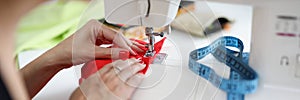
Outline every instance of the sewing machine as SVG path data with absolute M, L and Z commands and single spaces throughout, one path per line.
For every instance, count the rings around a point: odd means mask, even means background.
M 116 0 L 104 0 L 105 10 L 105 20 L 110 23 L 117 24 L 135 25 L 142 26 L 146 26 L 145 31 L 147 37 L 149 42 L 147 46 L 148 47 L 148 51 L 146 52 L 145 57 L 150 57 L 154 56 L 155 52 L 154 50 L 155 36 L 159 36 L 163 37 L 164 36 L 164 32 L 155 32 L 153 31 L 153 27 L 160 27 L 167 26 L 167 33 L 169 34 L 171 30 L 169 24 L 172 22 L 176 15 L 179 7 L 179 4 L 181 0 Z

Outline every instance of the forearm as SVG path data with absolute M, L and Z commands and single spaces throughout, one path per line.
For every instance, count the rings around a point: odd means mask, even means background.
M 21 73 L 23 74 L 23 79 L 24 77 L 26 88 L 27 86 L 28 93 L 31 98 L 35 96 L 48 82 L 53 76 L 61 70 L 66 67 L 58 58 L 57 60 L 57 54 L 52 50 L 50 50 L 48 51 L 21 69 Z

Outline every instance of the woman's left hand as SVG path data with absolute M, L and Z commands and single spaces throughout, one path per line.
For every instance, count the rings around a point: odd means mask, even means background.
M 126 38 L 125 38 L 123 34 L 112 29 L 102 24 L 96 20 L 90 20 L 89 22 L 71 36 L 50 50 L 48 54 L 53 55 L 54 59 L 56 59 L 56 62 L 65 67 L 66 68 L 71 67 L 69 66 L 81 64 L 95 59 L 108 58 L 116 58 L 120 57 L 119 52 L 123 51 L 124 52 L 129 52 L 133 55 L 137 55 L 135 51 L 139 52 L 143 52 L 142 51 L 139 47 L 144 45 L 133 42 Z M 99 45 L 103 45 L 101 44 L 111 44 L 116 45 L 121 48 L 104 48 L 99 46 Z

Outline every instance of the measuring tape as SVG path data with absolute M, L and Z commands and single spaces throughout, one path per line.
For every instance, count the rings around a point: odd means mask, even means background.
M 258 75 L 248 64 L 248 60 L 249 54 L 247 53 L 243 53 L 244 46 L 242 41 L 240 39 L 233 37 L 229 36 L 225 36 L 218 39 L 209 45 L 205 47 L 192 51 L 189 56 L 189 69 L 198 75 L 202 77 L 210 82 L 215 86 L 224 91 L 227 92 L 227 100 L 244 100 L 244 94 L 252 93 L 257 90 L 256 89 L 258 84 Z M 199 60 L 203 58 L 209 54 L 212 54 L 217 60 L 225 64 L 230 67 L 230 74 L 229 79 L 226 79 L 218 75 L 217 75 L 215 71 L 209 67 L 203 64 L 196 62 Z M 234 51 L 227 48 L 226 47 L 226 46 L 238 48 L 240 50 L 238 51 Z

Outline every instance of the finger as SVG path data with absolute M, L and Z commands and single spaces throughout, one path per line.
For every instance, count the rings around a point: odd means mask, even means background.
M 133 59 L 124 60 L 126 61 L 120 60 L 118 60 L 112 63 L 113 67 L 109 69 L 108 70 L 107 72 L 102 75 L 103 79 L 104 82 L 108 82 L 115 77 L 116 77 L 116 74 L 123 70 L 124 69 L 125 69 L 135 63 L 139 62 L 139 60 L 135 59 L 131 58 Z
M 113 29 L 101 24 L 98 25 L 102 28 L 99 30 L 98 31 L 98 38 L 97 40 L 101 39 L 105 39 L 107 40 L 106 43 L 109 43 L 109 41 L 114 41 L 111 43 L 114 43 L 121 47 L 122 48 L 127 49 L 131 54 L 136 55 L 137 55 L 130 47 L 128 44 L 127 40 L 126 39 L 123 35 L 124 34 L 119 33 L 118 31 L 114 30 Z
M 129 47 L 135 51 L 139 52 L 143 52 L 145 51 L 140 48 L 141 47 L 145 47 L 145 45 L 143 45 L 134 41 L 132 41 L 125 37 L 122 38 L 126 41 L 127 45 L 129 45 Z
M 127 44 L 129 46 L 133 45 L 133 43 L 127 38 L 122 34 L 121 34 L 123 39 Z
M 125 49 L 117 48 L 105 48 L 97 46 L 95 48 L 95 57 L 96 59 L 103 58 L 120 59 L 118 58 L 124 59 L 129 58 L 129 51 Z
M 129 49 L 129 52 L 133 55 L 137 55 L 137 54 L 131 47 L 126 47 L 128 51 Z
M 122 60 L 118 60 L 113 64 L 114 68 L 110 69 L 108 72 L 103 75 L 103 79 L 104 83 L 111 84 L 107 86 L 109 87 L 109 89 L 113 91 L 114 90 L 115 90 L 118 85 L 119 85 L 121 81 L 119 77 L 117 77 L 117 73 L 123 70 L 124 69 L 125 69 L 135 63 L 140 62 L 136 59 L 129 59 L 124 61 Z M 115 68 L 117 67 L 118 69 Z
M 146 44 L 142 44 L 138 42 L 135 40 L 131 40 L 134 46 L 135 47 L 131 47 L 135 50 L 137 50 L 137 48 L 143 51 L 142 52 L 146 51 L 147 49 L 147 48 Z M 139 52 L 141 52 L 140 50 Z
M 135 63 L 133 64 L 129 67 L 121 71 L 119 74 L 120 79 L 124 81 L 124 82 L 128 80 L 127 79 L 137 73 L 141 70 L 145 68 L 147 66 L 145 64 Z
M 116 90 L 119 85 L 121 85 L 122 82 L 116 74 L 113 74 L 115 75 L 106 81 L 105 80 L 105 84 L 107 84 L 107 86 L 112 92 Z
M 136 63 L 140 62 L 140 60 L 138 59 L 131 58 L 124 61 L 122 60 L 119 60 L 115 62 L 113 62 L 113 67 L 119 70 L 119 71 L 123 71 L 122 70 L 127 68 L 131 66 Z
M 145 75 L 140 73 L 138 73 L 129 78 L 127 82 L 125 83 L 129 86 L 134 87 L 138 87 L 142 81 L 145 77 Z
M 112 43 L 112 42 L 115 38 L 119 34 L 118 31 L 114 30 L 115 29 L 110 28 L 107 26 L 103 24 L 96 20 L 90 20 L 86 26 L 94 26 L 93 30 L 92 34 L 93 32 L 96 41 L 94 41 L 96 45 L 98 45 L 102 43 Z
M 112 68 L 108 71 L 108 72 L 103 75 L 103 79 L 104 83 L 109 83 L 107 84 L 113 83 L 110 81 L 114 80 L 114 77 L 116 77 L 118 72 L 117 71 L 119 70 Z
M 131 48 L 135 51 L 140 52 L 144 52 L 144 50 L 143 50 L 137 46 L 136 45 L 132 45 Z
M 91 21 L 90 23 L 100 28 L 97 28 L 98 34 L 96 38 L 96 43 L 94 44 L 99 45 L 105 43 L 112 43 L 112 41 L 116 44 L 122 48 L 127 49 L 131 54 L 136 55 L 138 54 L 134 51 L 132 49 L 129 45 L 133 45 L 132 44 L 127 38 L 125 38 L 123 34 L 119 33 L 116 31 L 102 24 L 97 21 Z M 112 58 L 111 55 L 111 53 L 109 49 L 107 49 L 96 47 L 96 58 Z M 118 56 L 119 55 L 116 55 L 116 59 Z M 136 48 L 136 50 L 140 50 Z
M 115 36 L 113 43 L 120 47 L 128 50 L 131 54 L 136 55 L 137 55 L 131 48 L 129 44 L 128 46 L 128 42 L 127 44 L 126 39 L 124 39 L 125 37 L 121 34 L 119 34 Z
M 107 82 L 109 78 L 116 75 L 115 73 L 111 73 L 116 71 L 114 71 L 114 67 L 112 66 L 116 66 L 120 64 L 118 63 L 122 63 L 125 61 L 121 60 L 117 60 L 114 62 L 106 65 L 99 71 L 100 75 L 104 82 Z M 124 65 L 123 63 L 123 66 L 128 66 L 130 65 Z M 125 68 L 127 67 L 123 67 Z
M 110 48 L 105 48 L 97 46 L 95 46 L 95 58 L 111 58 L 112 54 L 112 49 Z
M 128 42 L 126 40 L 123 34 L 118 32 L 118 31 L 115 30 L 104 25 L 101 25 L 101 30 L 99 30 L 99 35 L 100 33 L 99 37 L 101 37 L 98 39 L 106 39 L 108 41 L 113 41 L 113 43 L 114 43 L 121 47 L 125 49 L 126 49 L 130 50 L 128 49 L 129 47 Z
M 96 37 L 97 35 L 96 42 L 97 47 L 98 46 L 102 44 L 105 44 L 110 43 L 111 45 L 112 41 L 114 35 L 117 34 L 116 32 L 112 30 L 110 31 L 106 30 L 108 29 L 106 26 L 102 25 L 100 25 L 98 31 L 99 32 L 95 34 L 97 34 Z M 109 34 L 110 35 L 105 35 L 105 34 Z
M 131 41 L 132 43 L 140 48 L 142 47 L 146 47 L 146 45 L 142 44 L 139 43 L 135 41 Z
M 118 35 L 118 31 L 115 30 L 104 25 L 99 26 L 101 27 L 101 31 L 100 29 L 98 33 L 101 34 L 99 35 L 106 39 L 110 41 L 113 41 L 116 35 Z
M 136 74 L 129 78 L 127 82 L 126 83 L 121 85 L 122 86 L 117 86 L 120 87 L 118 88 L 123 87 L 123 89 L 127 89 L 125 90 L 127 91 L 121 94 L 123 96 L 121 97 L 130 98 L 136 89 L 141 83 L 145 76 L 143 74 L 137 73 L 139 74 Z
M 113 64 L 111 63 L 105 65 L 103 65 L 105 66 L 101 68 L 98 72 L 103 79 L 104 77 L 103 78 L 104 74 L 108 73 L 110 70 L 111 69 L 113 68 Z

